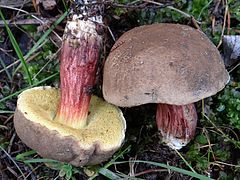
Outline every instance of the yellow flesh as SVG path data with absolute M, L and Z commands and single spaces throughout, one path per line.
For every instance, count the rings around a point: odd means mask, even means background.
M 90 113 L 87 120 L 89 125 L 81 129 L 75 129 L 64 125 L 54 120 L 54 117 L 56 113 L 58 104 L 60 97 L 60 93 L 57 89 L 49 87 L 38 87 L 27 90 L 23 92 L 19 95 L 18 104 L 18 108 L 28 120 L 33 122 L 38 123 L 46 127 L 51 130 L 55 130 L 59 132 L 62 136 L 73 136 L 82 146 L 86 148 L 90 148 L 93 144 L 97 142 L 101 145 L 101 149 L 105 150 L 120 146 L 124 138 L 126 124 L 121 112 L 117 107 L 110 104 L 95 96 L 92 96 L 89 111 Z

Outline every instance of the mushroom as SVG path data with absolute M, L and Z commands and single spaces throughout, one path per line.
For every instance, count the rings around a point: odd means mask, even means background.
M 91 99 L 91 91 L 95 81 L 96 66 L 99 56 L 102 38 L 97 32 L 97 25 L 96 21 L 102 21 L 100 17 L 85 20 L 81 17 L 74 15 L 72 21 L 68 21 L 65 30 L 63 40 L 60 60 L 61 62 L 60 70 L 61 90 L 50 87 L 38 87 L 26 90 L 20 94 L 17 103 L 17 107 L 14 117 L 14 123 L 17 134 L 25 144 L 34 149 L 43 157 L 69 163 L 76 166 L 91 165 L 100 163 L 110 158 L 113 154 L 121 145 L 124 139 L 126 126 L 125 120 L 119 108 L 106 102 L 101 98 L 94 96 Z
M 193 103 L 215 94 L 223 88 L 229 80 L 229 76 L 225 68 L 220 55 L 217 49 L 203 33 L 186 25 L 174 24 L 169 24 L 157 24 L 141 26 L 133 29 L 123 34 L 113 46 L 104 66 L 103 83 L 103 95 L 105 100 L 115 105 L 122 107 L 131 107 L 149 103 L 158 103 L 156 117 L 157 126 L 163 137 L 163 141 L 172 148 L 179 149 L 188 143 L 194 135 L 197 122 L 197 114 Z

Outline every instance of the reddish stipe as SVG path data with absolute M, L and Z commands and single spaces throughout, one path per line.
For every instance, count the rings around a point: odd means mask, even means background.
M 56 118 L 56 120 L 62 123 L 75 128 L 79 128 L 83 127 L 87 125 L 87 120 L 89 105 L 91 97 L 91 91 L 95 83 L 96 69 L 97 62 L 99 58 L 99 54 L 101 42 L 101 38 L 90 33 L 82 31 L 82 33 L 78 33 L 78 37 L 73 37 L 71 34 L 67 33 L 65 38 L 63 42 L 60 60 L 61 65 L 60 66 L 61 93 L 61 97 Z
M 158 104 L 157 108 L 156 119 L 158 128 L 163 136 L 163 139 L 167 142 L 171 142 L 173 146 L 177 149 L 179 149 L 176 147 L 187 144 L 194 136 L 197 122 L 197 114 L 195 109 L 194 104 L 182 105 L 182 106 L 163 104 Z M 173 138 L 176 143 L 177 144 L 172 143 Z

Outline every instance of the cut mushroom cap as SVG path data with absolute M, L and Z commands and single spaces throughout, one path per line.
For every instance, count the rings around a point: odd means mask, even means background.
M 53 120 L 56 113 L 60 97 L 60 93 L 57 89 L 49 87 L 38 87 L 36 88 L 28 89 L 20 94 L 18 99 L 17 108 L 14 117 L 14 123 L 18 136 L 30 147 L 36 150 L 41 156 L 54 159 L 61 161 L 70 163 L 77 166 L 97 164 L 106 160 L 120 147 L 124 139 L 126 126 L 124 118 L 120 110 L 116 107 L 107 103 L 100 98 L 93 96 L 90 103 L 89 116 L 88 114 L 87 124 L 84 128 L 78 129 L 63 125 L 62 123 Z
M 154 24 L 135 28 L 127 32 L 122 36 L 118 40 L 113 47 L 105 63 L 103 81 L 103 94 L 106 101 L 122 107 L 129 107 L 149 103 L 163 103 L 177 105 L 183 105 L 195 102 L 215 94 L 222 89 L 229 80 L 229 76 L 225 68 L 220 55 L 217 49 L 207 37 L 201 32 L 186 25 L 172 24 Z
M 96 73 L 102 42 L 101 30 L 102 18 L 100 14 L 94 11 L 103 11 L 103 5 L 89 6 L 96 1 L 84 0 L 80 2 L 76 2 L 72 5 L 73 9 L 71 11 L 70 18 L 67 22 L 63 38 L 60 60 L 60 70 L 61 92 L 53 88 L 47 87 L 34 88 L 24 91 L 19 97 L 15 114 L 14 120 L 16 131 L 22 141 L 30 147 L 36 150 L 42 157 L 49 158 L 69 163 L 76 166 L 91 165 L 100 163 L 110 158 L 115 151 L 120 147 L 123 140 L 126 127 L 124 119 L 120 110 L 116 107 L 105 102 L 101 99 L 94 96 L 92 98 L 92 90 L 95 84 Z

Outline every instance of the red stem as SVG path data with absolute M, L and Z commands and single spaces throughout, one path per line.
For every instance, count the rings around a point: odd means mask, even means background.
M 194 137 L 197 121 L 197 115 L 194 104 L 182 105 L 182 106 L 163 104 L 158 104 L 157 109 L 156 120 L 158 128 L 162 134 L 163 138 L 167 143 L 171 145 L 171 143 L 174 145 L 175 142 L 171 142 L 172 140 L 173 138 L 182 142 L 184 146 L 185 145 Z
M 83 127 L 87 125 L 87 120 L 89 105 L 91 97 L 91 91 L 95 83 L 96 69 L 97 62 L 99 58 L 99 54 L 100 46 L 101 42 L 99 37 L 84 31 L 78 34 L 77 37 L 73 37 L 73 35 L 66 31 L 66 36 L 63 42 L 60 60 L 61 62 L 60 69 L 61 91 L 61 97 L 56 117 L 56 119 L 62 123 L 75 128 L 79 128 Z M 79 28 L 78 31 L 82 31 Z

